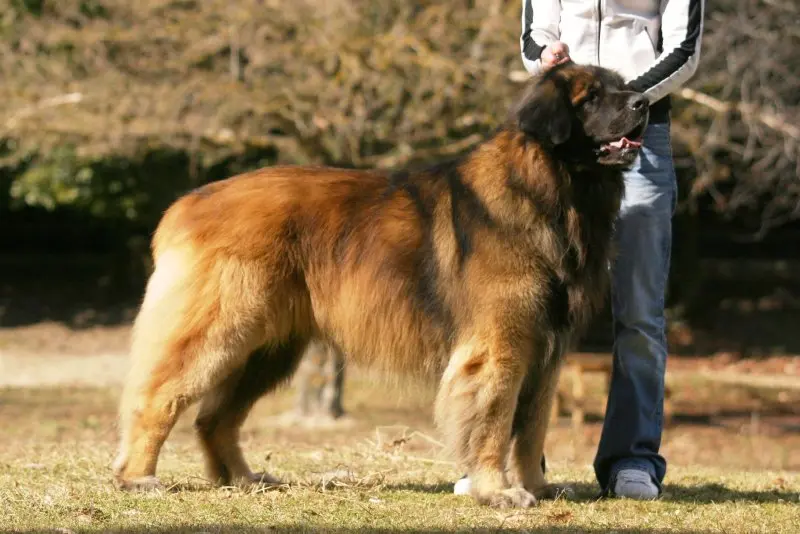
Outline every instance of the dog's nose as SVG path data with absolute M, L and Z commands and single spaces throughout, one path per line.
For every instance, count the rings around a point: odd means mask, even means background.
M 637 94 L 630 99 L 629 104 L 630 109 L 637 112 L 640 112 L 646 109 L 648 105 L 648 99 L 643 95 L 639 95 Z

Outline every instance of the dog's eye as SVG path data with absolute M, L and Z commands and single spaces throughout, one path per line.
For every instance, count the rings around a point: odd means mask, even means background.
M 584 104 L 588 104 L 594 102 L 599 96 L 599 91 L 595 88 L 593 88 L 588 91 L 586 96 L 583 102 Z

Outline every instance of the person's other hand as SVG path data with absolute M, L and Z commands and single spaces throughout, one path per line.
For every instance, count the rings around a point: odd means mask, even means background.
M 569 48 L 566 43 L 559 41 L 555 41 L 546 47 L 542 52 L 540 57 L 542 64 L 545 69 L 550 68 L 559 64 L 564 63 L 570 60 L 569 53 Z

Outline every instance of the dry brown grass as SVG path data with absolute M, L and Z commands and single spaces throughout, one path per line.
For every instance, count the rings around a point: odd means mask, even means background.
M 286 423 L 279 416 L 292 405 L 291 390 L 260 403 L 244 429 L 244 448 L 255 469 L 270 469 L 290 484 L 278 491 L 248 491 L 232 488 L 212 489 L 201 478 L 201 459 L 190 429 L 191 414 L 182 420 L 167 443 L 160 466 L 161 479 L 172 486 L 167 492 L 152 494 L 121 494 L 111 486 L 109 466 L 115 447 L 114 418 L 118 388 L 0 389 L 3 430 L 0 440 L 0 522 L 5 532 L 106 532 L 453 532 L 457 531 L 516 532 L 793 532 L 800 521 L 800 438 L 796 433 L 748 434 L 745 427 L 717 428 L 682 423 L 666 429 L 664 451 L 670 462 L 665 497 L 659 502 L 643 503 L 621 500 L 598 500 L 590 465 L 600 432 L 597 423 L 588 425 L 583 435 L 575 435 L 565 422 L 550 434 L 548 450 L 553 480 L 577 482 L 576 500 L 544 503 L 534 509 L 518 512 L 499 511 L 474 505 L 472 500 L 452 495 L 452 483 L 460 474 L 442 453 L 430 421 L 430 392 L 416 390 L 407 394 L 361 379 L 348 382 L 344 404 L 353 419 L 315 429 Z

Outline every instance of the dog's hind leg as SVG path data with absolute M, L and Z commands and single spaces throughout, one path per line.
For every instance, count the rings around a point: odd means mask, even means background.
M 528 351 L 504 339 L 476 339 L 458 346 L 451 357 L 442 379 L 436 402 L 436 420 L 443 434 L 449 438 L 451 447 L 470 478 L 473 497 L 480 503 L 500 507 L 529 507 L 536 503 L 535 497 L 523 488 L 510 486 L 504 471 L 509 451 L 512 421 L 517 399 L 529 360 Z
M 207 478 L 214 484 L 226 485 L 230 484 L 237 485 L 256 483 L 278 483 L 276 479 L 267 474 L 255 474 L 251 472 L 244 458 L 239 442 L 239 430 L 256 401 L 293 375 L 302 356 L 306 342 L 293 340 L 273 347 L 262 347 L 252 353 L 243 369 L 234 374 L 202 398 L 195 424 L 195 428 L 204 453 Z
M 160 450 L 181 413 L 191 404 L 212 388 L 229 373 L 228 362 L 239 360 L 242 367 L 250 349 L 243 347 L 190 348 L 181 344 L 169 344 L 161 350 L 156 361 L 150 361 L 146 368 L 134 371 L 134 376 L 126 385 L 123 395 L 120 412 L 121 444 L 120 452 L 114 466 L 118 486 L 124 489 L 147 489 L 159 486 L 155 473 Z M 196 338 L 190 345 L 208 343 Z
M 519 395 L 512 430 L 513 440 L 510 467 L 516 481 L 538 498 L 556 498 L 560 493 L 569 492 L 569 487 L 546 483 L 544 472 L 544 447 L 553 400 L 556 393 L 563 356 L 566 350 L 568 341 L 566 336 L 553 336 L 551 340 L 543 342 L 536 352 L 532 365 L 528 372 Z
M 120 405 L 120 450 L 113 467 L 118 487 L 125 489 L 147 489 L 159 486 L 155 473 L 160 450 L 180 414 L 192 403 L 244 365 L 250 352 L 265 342 L 263 314 L 247 295 L 260 289 L 257 284 L 252 284 L 245 269 L 228 269 L 231 274 L 207 273 L 188 267 L 183 258 L 162 260 L 148 283 L 146 295 L 134 327 L 132 347 L 132 368 L 125 385 Z M 227 284 L 228 293 L 219 290 L 220 284 Z M 225 269 L 223 262 L 218 262 L 215 267 Z

